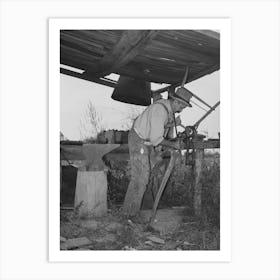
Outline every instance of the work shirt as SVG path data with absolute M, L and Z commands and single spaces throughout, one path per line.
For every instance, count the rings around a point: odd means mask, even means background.
M 146 141 L 146 144 L 156 146 L 161 143 L 164 138 L 165 132 L 168 130 L 167 125 L 174 124 L 173 117 L 173 112 L 170 104 L 170 100 L 161 99 L 146 108 L 141 115 L 140 114 L 134 122 L 133 127 L 140 138 Z M 158 103 L 164 103 L 162 105 Z

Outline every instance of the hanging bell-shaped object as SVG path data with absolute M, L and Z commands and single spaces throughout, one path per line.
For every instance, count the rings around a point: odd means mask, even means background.
M 118 83 L 115 88 L 112 94 L 111 98 L 117 101 L 132 104 L 146 106 L 151 104 L 151 87 L 150 83 L 143 80 L 140 80 L 124 76 L 120 76 L 118 80 Z

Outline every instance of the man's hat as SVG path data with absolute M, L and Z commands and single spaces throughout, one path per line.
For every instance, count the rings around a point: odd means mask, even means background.
M 176 92 L 172 95 L 170 95 L 171 98 L 179 101 L 185 104 L 186 106 L 191 107 L 193 106 L 190 104 L 190 100 L 192 96 L 192 93 L 190 91 L 183 87 L 179 87 L 181 88 L 178 88 Z

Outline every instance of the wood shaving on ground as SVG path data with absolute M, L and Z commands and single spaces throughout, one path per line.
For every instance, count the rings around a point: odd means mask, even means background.
M 163 239 L 153 236 L 149 236 L 151 237 L 146 237 L 153 242 L 160 244 L 165 244 L 165 241 Z
M 88 238 L 84 237 L 78 237 L 80 238 L 75 238 L 66 240 L 65 244 L 64 242 L 65 248 L 66 249 L 71 249 L 84 246 L 89 245 L 92 243 Z

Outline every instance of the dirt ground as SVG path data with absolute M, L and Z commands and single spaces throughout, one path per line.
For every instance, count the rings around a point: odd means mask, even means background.
M 158 209 L 155 221 L 151 227 L 149 220 L 151 214 L 151 210 L 142 210 L 138 216 L 131 219 L 122 216 L 119 209 L 110 210 L 106 216 L 101 218 L 93 217 L 86 219 L 80 219 L 75 211 L 61 211 L 60 237 L 60 241 L 61 250 L 219 250 L 220 244 L 220 237 L 219 228 L 215 225 L 207 221 L 207 218 L 196 218 L 192 216 L 188 216 L 186 209 L 179 207 L 165 209 Z
M 177 165 L 169 180 L 164 192 L 161 198 L 155 221 L 151 227 L 150 222 L 151 210 L 141 210 L 138 216 L 130 219 L 121 215 L 121 209 L 129 180 L 129 166 L 125 160 L 121 157 L 114 157 L 110 159 L 110 171 L 108 175 L 108 205 L 109 209 L 107 215 L 101 218 L 91 217 L 84 219 L 79 218 L 79 206 L 72 210 L 61 210 L 60 217 L 60 230 L 61 250 L 220 250 L 220 175 L 219 154 L 215 153 L 205 154 L 205 164 L 203 170 L 201 179 L 202 187 L 202 214 L 199 218 L 194 215 L 193 198 L 193 179 L 191 170 L 183 164 Z M 68 200 L 73 203 L 74 197 L 74 189 L 69 188 L 69 183 L 67 188 L 72 190 Z

